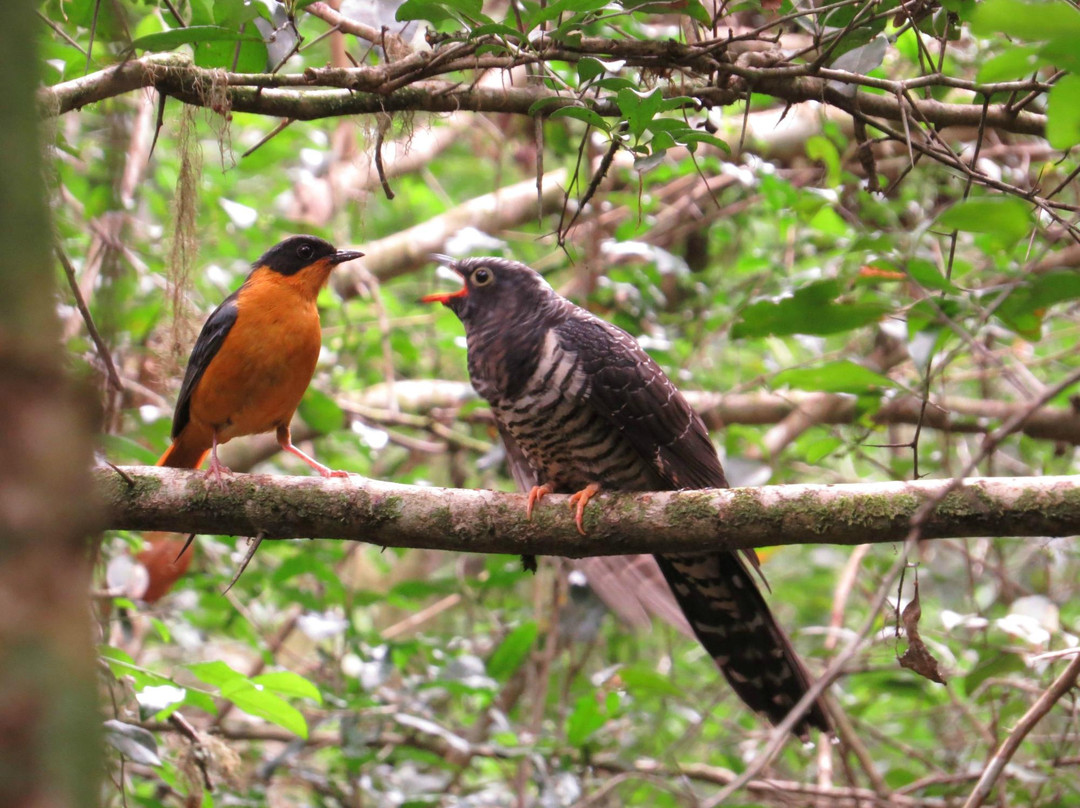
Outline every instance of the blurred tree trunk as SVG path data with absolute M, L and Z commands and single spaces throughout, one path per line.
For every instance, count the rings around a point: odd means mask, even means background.
M 38 134 L 36 41 L 39 33 L 32 0 L 6 2 L 0 33 L 0 72 L 5 78 L 0 107 L 0 325 L 0 803 L 5 808 L 92 806 L 98 802 L 101 754 L 87 592 L 89 566 L 87 536 L 98 520 L 88 473 L 90 457 L 88 421 L 63 374 L 57 322 L 51 241 Z

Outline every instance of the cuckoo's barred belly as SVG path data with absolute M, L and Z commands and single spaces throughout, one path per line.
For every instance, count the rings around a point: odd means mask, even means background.
M 515 400 L 492 404 L 496 417 L 517 443 L 540 479 L 548 482 L 558 492 L 571 493 L 600 480 L 605 488 L 616 490 L 639 490 L 648 486 L 651 476 L 647 467 L 623 433 L 590 407 L 582 406 L 582 398 L 588 394 L 588 381 L 577 355 L 564 349 L 555 338 L 554 332 L 550 332 L 539 353 L 536 368 Z

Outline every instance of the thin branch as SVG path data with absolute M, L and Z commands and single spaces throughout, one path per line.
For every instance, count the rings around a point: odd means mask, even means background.
M 1035 726 L 1067 692 L 1075 686 L 1080 675 L 1080 656 L 1077 656 L 1053 683 L 1028 710 L 995 753 L 983 771 L 975 787 L 964 804 L 964 808 L 977 808 L 985 802 L 1005 768 L 1025 738 Z
M 80 289 L 74 268 L 67 256 L 58 245 L 55 251 L 64 270 L 74 297 L 77 309 L 82 317 L 88 332 L 97 349 L 100 358 L 106 370 L 107 377 L 111 386 L 115 392 L 122 393 L 124 388 L 108 348 L 96 327 L 91 314 Z

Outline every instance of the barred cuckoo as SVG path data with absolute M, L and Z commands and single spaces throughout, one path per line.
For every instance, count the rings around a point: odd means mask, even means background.
M 727 487 L 725 476 L 704 424 L 662 370 L 628 333 L 560 297 L 538 273 L 521 263 L 497 258 L 474 258 L 446 263 L 464 279 L 461 291 L 427 296 L 424 300 L 442 302 L 455 312 L 465 327 L 470 378 L 477 392 L 490 403 L 519 483 L 530 487 L 528 511 L 547 493 L 571 493 L 579 531 L 586 502 L 599 490 L 645 491 Z M 743 702 L 775 723 L 781 721 L 808 688 L 809 678 L 793 647 L 769 610 L 744 559 L 727 551 L 656 555 L 656 561 L 694 633 Z M 831 726 L 821 702 L 815 703 L 794 728 L 803 736 L 811 726 L 826 730 Z M 750 549 L 745 557 L 756 569 L 757 555 Z

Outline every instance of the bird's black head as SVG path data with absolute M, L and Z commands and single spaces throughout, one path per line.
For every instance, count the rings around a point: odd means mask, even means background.
M 455 261 L 438 256 L 439 260 L 461 276 L 464 286 L 456 292 L 435 294 L 424 297 L 422 302 L 441 302 L 450 308 L 467 327 L 484 323 L 495 317 L 504 317 L 511 323 L 536 316 L 560 299 L 548 283 L 536 271 L 521 263 L 505 259 L 491 257 L 473 258 Z
M 332 244 L 318 237 L 307 235 L 291 236 L 282 241 L 269 250 L 253 264 L 253 269 L 263 266 L 282 275 L 291 276 L 316 263 L 325 262 L 329 267 L 361 257 L 363 253 L 352 251 L 339 251 Z

